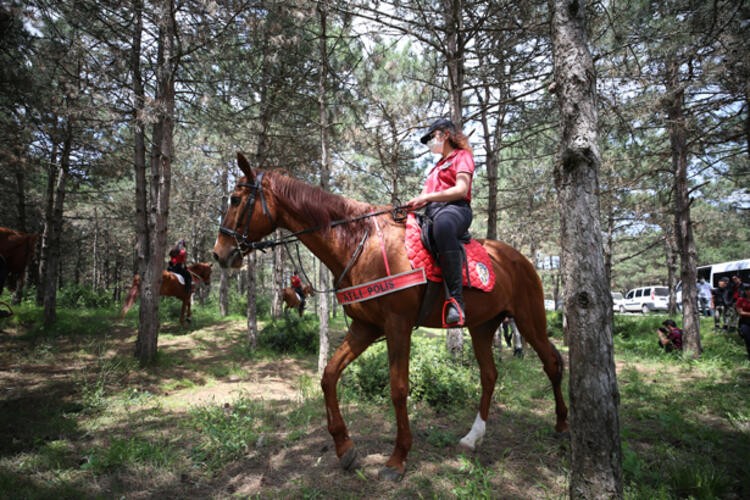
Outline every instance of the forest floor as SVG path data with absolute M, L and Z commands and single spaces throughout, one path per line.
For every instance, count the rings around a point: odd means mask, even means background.
M 555 498 L 567 497 L 570 441 L 553 432 L 554 407 L 549 384 L 535 355 L 515 359 L 508 348 L 499 353 L 500 367 L 515 375 L 498 383 L 484 442 L 474 454 L 457 447 L 457 441 L 470 429 L 478 403 L 470 401 L 453 411 L 438 411 L 421 402 L 408 404 L 414 440 L 404 479 L 396 484 L 376 478 L 393 447 L 395 424 L 390 401 L 364 403 L 343 396 L 342 410 L 359 453 L 360 468 L 353 473 L 341 470 L 328 434 L 314 357 L 248 355 L 243 345 L 244 321 L 229 321 L 187 330 L 167 326 L 159 339 L 159 366 L 140 370 L 132 357 L 136 331 L 124 323 L 112 322 L 100 336 L 29 337 L 22 326 L 4 327 L 0 340 L 0 497 L 47 498 L 51 497 L 196 498 L 252 497 L 269 498 Z M 714 473 L 683 486 L 676 484 L 660 489 L 658 482 L 645 490 L 627 486 L 631 498 L 654 492 L 665 499 L 701 480 L 719 497 L 740 498 L 749 491 L 748 480 L 739 478 L 750 449 L 750 414 L 748 410 L 748 363 L 744 371 L 693 370 L 680 364 L 617 359 L 623 407 L 624 462 L 631 481 L 647 478 L 659 453 L 652 448 L 707 454 L 690 462 L 698 466 L 712 463 Z M 721 381 L 740 388 L 737 400 L 713 406 L 700 395 L 696 398 L 672 398 L 680 409 L 698 403 L 698 430 L 689 419 L 691 436 L 668 433 L 666 445 L 658 436 L 678 418 L 660 409 L 663 395 L 645 389 L 666 376 L 700 388 L 730 374 L 735 380 Z M 660 402 L 650 407 L 648 397 L 658 397 Z

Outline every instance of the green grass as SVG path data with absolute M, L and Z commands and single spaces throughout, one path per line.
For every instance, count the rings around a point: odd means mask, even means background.
M 478 408 L 479 376 L 468 341 L 459 360 L 446 355 L 442 334 L 415 332 L 410 373 L 411 396 L 408 406 L 414 440 L 405 479 L 396 485 L 383 484 L 374 478 L 392 448 L 395 424 L 389 392 L 386 343 L 377 343 L 348 368 L 338 388 L 343 412 L 353 438 L 369 461 L 353 475 L 336 468 L 313 351 L 294 347 L 297 340 L 306 342 L 318 326 L 313 318 L 288 323 L 261 322 L 270 340 L 255 351 L 245 345 L 244 321 L 221 320 L 212 306 L 194 309 L 194 329 L 178 330 L 174 316 L 167 321 L 169 332 L 159 337 L 173 346 L 160 349 L 157 366 L 141 370 L 131 353 L 133 319 L 112 323 L 111 310 L 61 311 L 64 322 L 53 334 L 40 330 L 41 309 L 23 304 L 11 320 L 20 330 L 4 352 L 3 374 L 17 378 L 38 370 L 38 378 L 25 385 L 12 383 L 0 407 L 0 487 L 0 496 L 18 498 L 149 496 L 195 497 L 394 498 L 556 498 L 568 495 L 570 445 L 552 434 L 554 404 L 548 381 L 536 356 L 528 350 L 524 359 L 514 358 L 507 349 L 497 356 L 499 374 L 485 442 L 474 455 L 459 450 L 455 444 L 469 428 Z M 750 498 L 750 482 L 745 471 L 750 448 L 750 365 L 737 336 L 715 333 L 709 320 L 703 322 L 703 356 L 697 361 L 658 349 L 654 332 L 665 316 L 615 315 L 614 342 L 618 373 L 625 498 Z M 180 403 L 181 394 L 210 390 L 216 385 L 255 376 L 261 388 L 291 361 L 303 371 L 293 379 L 295 394 L 283 400 L 265 400 L 239 391 L 226 402 Z M 556 316 L 549 322 L 555 343 L 565 352 Z M 130 331 L 130 337 L 114 337 L 112 326 Z M 341 315 L 331 323 L 337 330 L 344 327 Z

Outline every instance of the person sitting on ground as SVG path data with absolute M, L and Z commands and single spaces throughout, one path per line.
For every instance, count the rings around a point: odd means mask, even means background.
M 740 290 L 740 294 L 735 305 L 739 318 L 739 335 L 744 340 L 749 360 L 750 358 L 750 284 L 743 284 Z
M 676 323 L 672 319 L 668 319 L 662 322 L 662 326 L 657 329 L 657 333 L 659 340 L 659 346 L 665 349 L 666 352 L 678 351 L 682 350 L 683 338 L 683 331 L 677 327 Z

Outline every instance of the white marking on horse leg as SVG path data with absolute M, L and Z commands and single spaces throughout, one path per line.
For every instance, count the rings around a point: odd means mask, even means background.
M 469 433 L 460 440 L 461 445 L 473 451 L 482 441 L 485 434 L 486 427 L 486 423 L 481 417 L 479 413 L 477 413 L 475 420 Z

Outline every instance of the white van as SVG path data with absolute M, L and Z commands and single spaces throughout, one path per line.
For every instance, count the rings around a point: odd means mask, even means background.
M 708 280 L 712 287 L 717 287 L 720 279 L 725 277 L 729 278 L 733 275 L 739 275 L 743 282 L 750 282 L 750 259 L 739 260 L 726 262 L 699 267 L 698 272 L 699 278 L 704 277 Z M 710 267 L 710 272 L 709 276 L 705 276 L 706 271 L 703 271 L 704 276 L 701 276 L 701 270 L 705 269 Z
M 641 312 L 645 314 L 651 311 L 664 311 L 668 310 L 669 290 L 668 286 L 652 285 L 651 286 L 641 287 L 630 290 L 626 295 L 624 301 L 620 306 L 620 312 Z
M 730 278 L 735 274 L 740 276 L 743 283 L 750 283 L 750 259 L 744 259 L 742 260 L 731 261 L 697 267 L 697 280 L 705 279 L 712 288 L 716 288 L 720 279 L 725 277 Z M 675 287 L 676 302 L 679 309 L 682 304 L 682 284 L 680 280 Z

